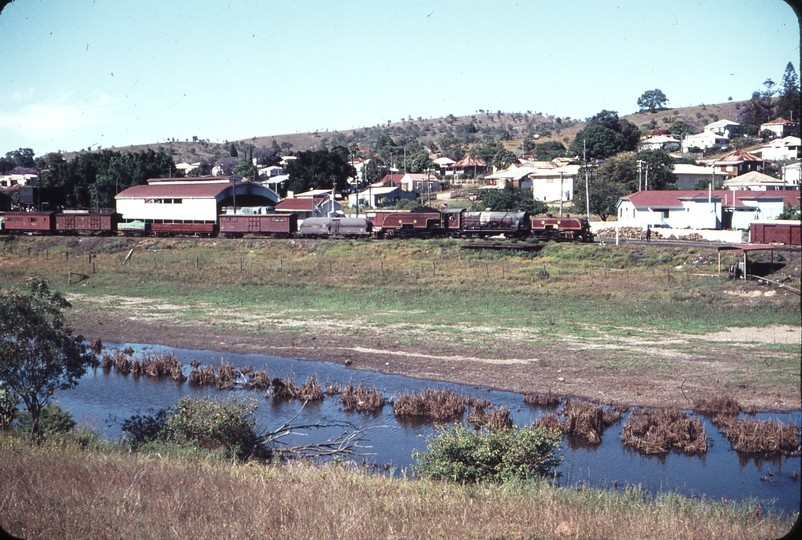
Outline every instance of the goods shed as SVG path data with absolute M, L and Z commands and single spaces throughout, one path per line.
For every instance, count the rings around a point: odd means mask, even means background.
M 278 195 L 270 189 L 259 184 L 238 181 L 238 177 L 201 177 L 197 178 L 164 178 L 150 179 L 146 185 L 133 186 L 116 195 L 116 208 L 124 221 L 217 223 L 218 215 L 223 213 L 223 207 L 262 206 L 274 206 L 278 200 Z

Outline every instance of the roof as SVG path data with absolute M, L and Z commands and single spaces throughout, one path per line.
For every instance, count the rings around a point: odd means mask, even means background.
M 447 157 L 441 157 L 434 160 L 434 163 L 441 166 L 447 166 L 456 163 L 455 161 Z
M 304 192 L 294 194 L 296 198 L 308 198 L 312 197 L 316 198 L 321 197 L 325 198 L 330 196 L 332 191 L 331 189 L 311 189 L 311 190 Z
M 126 189 L 116 195 L 115 199 L 134 198 L 215 198 L 222 192 L 231 187 L 229 183 L 194 183 L 172 184 L 155 184 L 134 186 Z
M 782 180 L 778 179 L 756 171 L 751 171 L 742 175 L 728 179 L 724 182 L 726 186 L 741 185 L 780 184 L 783 184 Z
M 402 191 L 397 187 L 372 187 L 369 189 L 365 189 L 359 192 L 361 194 L 369 193 L 377 196 L 386 195 L 398 191 Z
M 798 205 L 800 194 L 798 190 L 790 191 L 746 191 L 714 190 L 710 192 L 706 190 L 653 190 L 651 191 L 641 191 L 619 198 L 619 204 L 623 201 L 629 201 L 637 208 L 679 208 L 683 206 L 682 201 L 693 200 L 707 200 L 709 196 L 717 202 L 723 202 L 724 207 L 738 207 L 753 206 L 755 201 L 761 200 L 766 201 L 784 199 L 786 204 Z M 750 201 L 747 205 L 745 201 Z
M 458 161 L 454 166 L 456 168 L 472 167 L 474 166 L 485 167 L 486 163 L 482 160 L 478 158 L 474 158 L 469 156 Z
M 673 172 L 676 174 L 685 175 L 691 175 L 689 174 L 698 175 L 705 174 L 710 175 L 712 174 L 711 169 L 703 166 L 688 164 L 678 164 L 674 164 Z
M 510 169 L 486 176 L 485 179 L 512 179 L 517 180 L 522 178 L 528 175 L 533 173 L 535 169 L 531 167 L 519 167 L 521 168 Z
M 718 127 L 724 128 L 730 126 L 736 126 L 741 125 L 737 122 L 731 121 L 732 120 L 723 119 L 708 124 L 704 126 L 704 129 L 708 130 L 711 128 L 720 128 Z
M 559 178 L 561 174 L 566 178 L 576 176 L 581 166 L 579 165 L 565 165 L 560 167 L 556 167 L 551 169 L 543 169 L 537 168 L 530 172 L 530 176 L 533 178 Z
M 391 183 L 395 184 L 400 183 L 405 174 L 399 173 L 391 173 L 385 175 L 380 182 L 383 183 Z
M 313 198 L 306 197 L 302 198 L 288 198 L 283 200 L 274 206 L 276 211 L 291 210 L 312 211 L 323 201 Z
M 762 161 L 760 158 L 750 153 L 743 150 L 736 150 L 732 152 L 723 156 L 714 162 L 715 164 L 719 164 L 723 162 L 734 162 L 757 161 Z
M 779 125 L 792 124 L 794 123 L 790 121 L 780 117 L 762 124 L 760 125 Z
M 640 141 L 640 144 L 651 144 L 674 143 L 680 143 L 680 140 L 674 137 L 662 135 L 657 135 Z

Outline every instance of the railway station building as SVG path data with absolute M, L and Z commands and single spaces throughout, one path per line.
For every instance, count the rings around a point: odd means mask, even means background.
M 238 177 L 199 177 L 195 178 L 159 178 L 149 179 L 147 184 L 130 187 L 117 194 L 115 198 L 117 212 L 121 214 L 123 221 L 152 221 L 216 222 L 219 214 L 224 213 L 224 209 L 258 206 L 274 206 L 278 201 L 278 195 L 273 191 L 259 184 L 248 182 L 240 182 Z

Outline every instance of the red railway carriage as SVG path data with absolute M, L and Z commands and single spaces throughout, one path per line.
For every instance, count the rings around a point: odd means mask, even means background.
M 155 220 L 150 223 L 150 230 L 154 235 L 161 236 L 187 235 L 202 236 L 216 236 L 217 232 L 217 223 L 210 221 Z
M 77 234 L 81 233 L 104 234 L 111 234 L 116 233 L 120 215 L 112 212 L 64 212 L 55 215 L 55 231 L 62 234 Z
M 377 211 L 366 213 L 366 217 L 373 223 L 374 232 L 379 236 L 390 238 L 398 236 L 429 236 L 441 234 L 443 230 L 441 213 L 437 211 L 427 212 L 406 212 Z
M 5 231 L 13 233 L 30 233 L 51 234 L 55 232 L 55 212 L 37 212 L 8 212 L 4 213 L 3 228 Z
M 773 222 L 754 222 L 750 224 L 750 242 L 754 243 L 771 244 L 802 245 L 802 239 L 800 236 L 800 222 L 789 220 L 778 220 Z
M 219 230 L 221 234 L 233 237 L 240 237 L 246 234 L 280 236 L 290 236 L 298 231 L 298 214 L 290 214 L 269 214 L 235 215 L 220 214 L 219 219 Z
M 593 236 L 587 219 L 582 218 L 539 216 L 533 216 L 531 219 L 531 228 L 533 236 L 541 240 L 588 242 L 593 242 Z

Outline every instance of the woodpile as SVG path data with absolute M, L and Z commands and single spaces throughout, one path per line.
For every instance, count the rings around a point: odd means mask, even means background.
M 594 234 L 598 238 L 603 238 L 616 239 L 616 230 L 618 230 L 618 239 L 642 240 L 646 240 L 646 229 L 639 227 L 629 227 L 609 228 L 601 229 Z M 677 230 L 660 228 L 651 228 L 652 239 L 688 241 L 703 241 L 704 237 L 698 233 L 683 233 Z
M 692 454 L 706 453 L 708 438 L 700 418 L 692 419 L 687 413 L 674 409 L 659 409 L 657 410 L 637 410 L 630 414 L 622 429 L 621 439 L 624 446 L 633 447 L 645 454 L 665 454 L 673 449 L 683 453 Z

